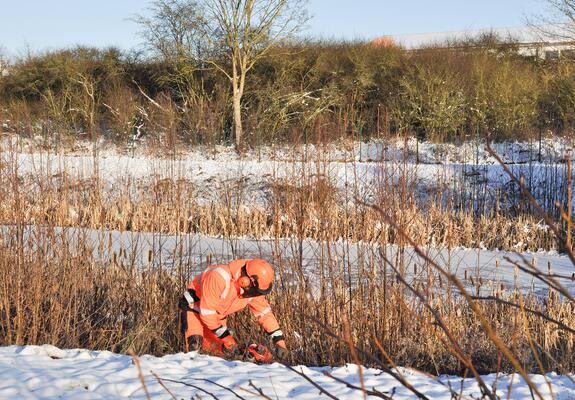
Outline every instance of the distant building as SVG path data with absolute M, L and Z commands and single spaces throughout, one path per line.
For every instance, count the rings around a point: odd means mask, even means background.
M 501 28 L 461 31 L 385 36 L 375 39 L 370 42 L 375 45 L 382 45 L 386 47 L 395 45 L 410 50 L 415 50 L 427 47 L 446 47 L 455 43 L 462 43 L 467 42 L 491 35 L 500 39 L 512 43 L 517 49 L 518 53 L 527 57 L 536 57 L 540 59 L 552 60 L 562 57 L 575 58 L 575 40 L 567 39 L 568 35 L 561 35 L 560 28 L 554 27 L 549 29 L 525 27 L 515 27 L 511 28 Z

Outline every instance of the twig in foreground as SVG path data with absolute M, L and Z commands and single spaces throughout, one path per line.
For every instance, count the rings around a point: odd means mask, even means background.
M 163 378 L 164 382 L 165 381 L 182 384 L 183 385 L 194 388 L 200 391 L 205 393 L 213 398 L 213 399 L 218 400 L 220 399 L 212 393 L 200 387 L 186 382 L 174 380 L 166 378 Z
M 383 256 L 384 261 L 389 265 L 396 275 L 396 279 L 404 285 L 410 292 L 416 296 L 424 307 L 434 316 L 435 320 L 442 331 L 443 331 L 452 347 L 453 354 L 471 371 L 483 394 L 487 396 L 492 400 L 496 400 L 496 397 L 489 388 L 473 364 L 469 356 L 466 355 L 461 346 L 447 325 L 438 311 L 430 305 L 427 296 L 406 281 L 400 272 L 387 257 Z
M 140 381 L 142 385 L 147 399 L 151 400 L 151 398 L 146 385 L 144 377 L 142 371 L 140 361 L 138 357 L 133 350 L 129 349 L 129 353 L 132 357 L 133 363 L 135 364 L 138 371 L 138 376 Z
M 320 394 L 324 394 L 330 398 L 336 400 L 338 400 L 338 398 L 328 392 L 318 384 L 310 378 L 302 371 L 298 371 L 294 368 L 288 365 L 284 364 L 285 367 L 292 371 L 301 376 L 309 382 L 320 391 Z
M 565 296 L 568 299 L 573 302 L 575 302 L 575 299 L 569 292 L 558 280 L 547 274 L 539 270 L 528 262 L 525 256 L 521 254 L 516 253 L 521 259 L 525 266 L 520 265 L 519 263 L 513 260 L 509 257 L 505 255 L 504 259 L 515 266 L 522 271 L 531 275 L 535 278 L 541 281 Z
M 253 380 L 249 380 L 249 386 L 253 388 L 257 393 L 254 393 L 249 390 L 242 388 L 241 389 L 251 394 L 254 394 L 267 400 L 274 400 L 268 396 L 264 394 L 262 389 L 255 386 L 255 384 L 251 381 Z
M 358 368 L 358 374 L 360 382 L 360 390 L 362 390 L 363 396 L 365 400 L 367 391 L 365 389 L 363 373 L 363 368 L 355 347 L 353 340 L 351 331 L 351 327 L 348 319 L 344 317 L 344 336 L 347 343 L 349 347 L 352 357 Z
M 397 231 L 400 236 L 404 238 L 409 245 L 412 246 L 417 255 L 425 260 L 452 283 L 456 286 L 459 291 L 464 297 L 474 313 L 479 319 L 482 326 L 487 336 L 491 341 L 503 354 L 524 379 L 529 387 L 540 398 L 544 398 L 537 387 L 529 377 L 526 371 L 510 349 L 497 334 L 485 316 L 471 297 L 460 280 L 453 274 L 447 271 L 436 262 L 429 257 L 406 231 L 396 223 L 394 219 L 381 208 L 375 205 L 362 204 L 377 210 L 386 223 L 393 227 Z M 495 397 L 488 388 L 486 394 L 493 400 L 495 400 Z M 482 380 L 476 376 L 476 379 L 480 385 Z M 486 390 L 486 386 L 482 389 Z
M 178 400 L 175 396 L 167 387 L 163 382 L 159 376 L 152 371 L 149 372 L 155 377 L 158 382 L 169 394 L 172 398 L 174 400 Z
M 525 185 L 522 179 L 520 179 L 511 171 L 507 165 L 493 149 L 490 142 L 489 138 L 488 136 L 486 144 L 486 149 L 490 155 L 494 157 L 499 164 L 500 164 L 511 180 L 518 184 L 522 192 L 527 198 L 529 202 L 534 208 L 539 215 L 544 220 L 546 225 L 550 228 L 560 241 L 562 237 L 562 232 L 556 225 L 550 216 L 546 213 L 530 191 Z M 575 254 L 570 246 L 565 246 L 565 249 L 571 261 L 575 266 Z
M 379 391 L 374 388 L 370 389 L 366 389 L 364 386 L 360 387 L 352 384 L 340 378 L 338 378 L 327 372 L 324 372 L 324 375 L 333 379 L 338 382 L 343 384 L 347 387 L 356 390 L 362 391 L 366 395 L 382 398 L 387 400 L 391 400 L 393 398 L 380 391 Z
M 398 381 L 401 385 L 405 387 L 413 393 L 420 399 L 429 400 L 426 396 L 413 387 L 402 375 L 398 374 L 394 371 L 381 363 L 379 359 L 373 355 L 356 347 L 356 351 L 371 359 L 374 363 L 378 364 L 383 371 L 391 376 Z M 343 343 L 347 343 L 344 339 L 338 336 L 334 333 L 323 323 L 319 320 L 315 318 L 311 317 L 310 319 L 315 323 L 322 328 L 327 335 Z
M 231 388 L 227 387 L 209 379 L 204 378 L 200 378 L 189 376 L 191 377 L 187 377 L 187 378 L 199 381 L 204 381 L 219 387 L 230 392 L 235 395 L 235 396 L 241 400 L 247 400 L 241 396 L 233 390 Z M 185 383 L 183 382 L 178 382 L 181 383 Z M 167 380 L 169 379 L 165 379 L 163 380 Z

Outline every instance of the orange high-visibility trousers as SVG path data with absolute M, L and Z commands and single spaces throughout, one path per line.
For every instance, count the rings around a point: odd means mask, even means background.
M 182 332 L 184 335 L 184 339 L 186 352 L 189 351 L 187 338 L 194 335 L 198 335 L 203 337 L 202 346 L 202 351 L 214 354 L 222 354 L 222 340 L 217 337 L 207 326 L 202 323 L 198 313 L 190 311 L 185 312 L 180 310 L 180 317 L 182 325 Z M 186 314 L 184 319 L 183 313 Z M 223 322 L 225 325 L 225 319 Z

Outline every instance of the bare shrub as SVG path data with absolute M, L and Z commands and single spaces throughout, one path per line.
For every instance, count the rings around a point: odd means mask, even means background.
M 126 143 L 129 140 L 134 140 L 140 137 L 142 133 L 140 131 L 144 122 L 144 116 L 145 112 L 142 106 L 139 98 L 135 91 L 123 84 L 119 84 L 109 88 L 101 103 L 107 108 L 108 112 L 107 122 L 114 138 L 119 141 Z

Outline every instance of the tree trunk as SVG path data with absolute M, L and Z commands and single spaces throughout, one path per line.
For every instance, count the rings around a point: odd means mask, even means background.
M 243 80 L 242 78 L 246 75 L 238 74 L 237 58 L 235 56 L 232 60 L 232 76 L 233 102 L 233 109 L 234 129 L 235 143 L 237 152 L 241 151 L 242 137 L 243 132 L 242 129 L 241 104 L 241 100 L 243 93 Z
M 242 135 L 243 133 L 242 128 L 241 105 L 241 96 L 238 90 L 234 90 L 233 97 L 233 108 L 234 130 L 236 148 L 239 150 L 242 142 Z

